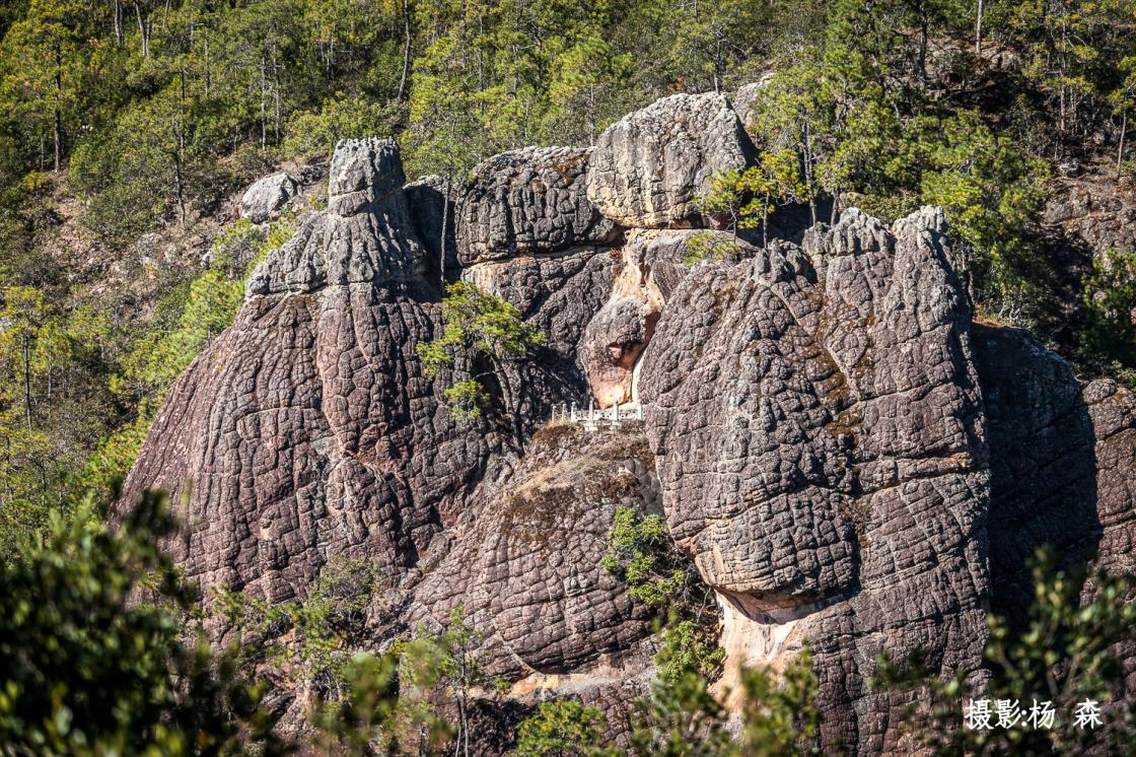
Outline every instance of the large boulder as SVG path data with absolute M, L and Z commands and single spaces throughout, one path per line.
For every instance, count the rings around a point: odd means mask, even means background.
M 586 189 L 590 148 L 526 148 L 497 155 L 479 164 L 463 193 L 458 214 L 458 243 L 460 260 L 466 265 L 483 260 L 511 258 L 520 255 L 549 252 L 587 245 L 604 245 L 617 240 L 620 231 L 588 201 Z
M 898 748 L 899 729 L 889 720 L 901 710 L 906 697 L 869 687 L 875 658 L 885 649 L 901 657 L 921 649 L 932 667 L 946 673 L 977 671 L 985 635 L 984 605 L 988 591 L 985 531 L 989 481 L 981 394 L 972 362 L 967 302 L 950 267 L 941 212 L 926 209 L 889 227 L 856 211 L 846 212 L 835 228 L 813 230 L 803 250 L 781 243 L 742 263 L 695 267 L 672 294 L 643 357 L 640 387 L 671 533 L 718 594 L 726 612 L 727 671 L 738 663 L 777 663 L 809 642 L 813 655 L 828 747 L 872 752 Z
M 404 178 L 397 146 L 392 140 L 347 140 L 338 146 L 330 169 L 328 210 L 307 217 L 294 237 L 262 263 L 251 275 L 247 287 L 250 296 L 291 293 L 315 292 L 327 286 L 342 286 L 352 284 L 417 284 L 426 264 L 425 252 L 414 231 L 406 196 L 402 189 Z
M 708 93 L 699 95 L 681 94 L 661 99 L 648 107 L 624 117 L 602 133 L 592 154 L 587 177 L 587 197 L 605 217 L 624 227 L 659 227 L 696 225 L 700 215 L 696 200 L 706 190 L 709 178 L 719 171 L 744 168 L 753 158 L 754 148 L 725 94 Z
M 262 223 L 275 217 L 290 201 L 298 192 L 298 185 L 295 179 L 285 172 L 279 172 L 259 179 L 249 186 L 243 195 L 240 204 L 240 216 L 256 223 Z

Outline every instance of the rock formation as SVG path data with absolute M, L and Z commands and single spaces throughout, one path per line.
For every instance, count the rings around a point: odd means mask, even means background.
M 752 160 L 754 149 L 738 117 L 724 95 L 708 93 L 700 95 L 672 95 L 622 119 L 603 132 L 592 155 L 587 180 L 587 196 L 603 215 L 626 227 L 654 228 L 693 225 L 700 213 L 696 201 L 714 172 L 743 168 Z
M 524 149 L 490 158 L 461 183 L 428 178 L 406 186 L 396 146 L 386 139 L 344 142 L 331 165 L 328 208 L 303 219 L 296 236 L 254 271 L 238 318 L 171 388 L 127 483 L 122 508 L 147 487 L 167 487 L 183 505 L 185 528 L 169 549 L 203 588 L 244 588 L 276 601 L 303 595 L 323 564 L 337 555 L 364 558 L 377 566 L 385 598 L 372 614 L 376 642 L 418 625 L 438 625 L 459 605 L 486 637 L 481 654 L 521 707 L 542 696 L 573 696 L 603 705 L 620 723 L 651 677 L 649 614 L 598 566 L 616 506 L 664 513 L 672 536 L 720 600 L 729 687 L 739 662 L 781 664 L 808 643 L 814 654 L 826 748 L 871 753 L 906 750 L 898 720 L 908 698 L 868 686 L 877 654 L 922 651 L 934 669 L 979 681 L 987 609 L 1019 614 L 1026 599 L 1025 559 L 1042 543 L 1054 543 L 1076 564 L 1099 554 L 1100 566 L 1132 569 L 1136 399 L 1109 381 L 1080 386 L 1065 363 L 1021 332 L 972 324 L 964 287 L 952 267 L 950 232 L 940 211 L 928 207 L 890 226 L 857 211 L 758 248 L 724 231 L 705 229 L 696 201 L 713 172 L 749 165 L 754 149 L 724 95 L 672 96 L 612 124 L 593 148 Z M 548 338 L 538 355 L 515 370 L 524 392 L 498 414 L 523 417 L 523 445 L 502 434 L 495 414 L 473 423 L 456 420 L 442 396 L 450 376 L 426 380 L 414 348 L 439 333 L 441 286 L 460 277 L 507 299 Z M 644 425 L 597 433 L 544 423 L 554 407 L 640 402 Z
M 242 197 L 240 204 L 240 216 L 256 223 L 262 223 L 269 220 L 279 213 L 297 193 L 298 185 L 295 179 L 285 172 L 280 172 L 265 177 L 251 184 Z
M 985 631 L 981 604 L 988 590 L 984 530 L 989 495 L 984 423 L 968 333 L 969 313 L 948 263 L 941 212 L 926 209 L 889 229 L 856 211 L 846 212 L 835 228 L 813 232 L 803 249 L 780 244 L 739 265 L 702 265 L 687 277 L 668 301 L 642 365 L 641 391 L 671 532 L 727 606 L 727 651 L 749 664 L 767 663 L 808 641 L 814 650 L 821 701 L 826 705 L 825 740 L 873 750 L 896 746 L 884 740 L 891 704 L 867 685 L 874 659 L 886 649 L 904 655 L 922 647 L 946 670 L 977 668 Z

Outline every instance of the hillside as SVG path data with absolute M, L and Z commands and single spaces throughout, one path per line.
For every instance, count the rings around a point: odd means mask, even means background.
M 1136 441 L 1136 202 L 1128 113 L 1136 101 L 1136 17 L 1130 4 L 774 3 L 376 3 L 27 0 L 0 14 L 0 430 L 0 547 L 11 594 L 71 584 L 19 571 L 86 569 L 52 551 L 104 549 L 114 618 L 165 617 L 169 665 L 147 668 L 171 705 L 120 709 L 106 744 L 197 743 L 355 751 L 722 753 L 816 749 L 899 754 L 941 738 L 1042 750 L 1115 749 L 1127 736 L 1136 588 L 1129 583 Z M 1066 709 L 1093 695 L 1111 707 L 1106 730 L 981 734 L 962 726 L 964 700 L 982 694 L 1046 695 Z M 40 700 L 16 697 L 0 707 L 0 737 L 32 739 Z M 15 610 L 0 645 L 14 659 L 40 660 L 30 615 Z M 1010 643 L 1040 623 L 1059 623 L 1056 659 Z M 79 684 L 42 706 L 94 715 L 98 707 Z M 39 629 L 70 628 L 48 601 L 31 593 Z M 62 754 L 97 732 L 48 726 Z M 884 681 L 892 660 L 918 681 Z M 949 713 L 907 711 L 940 696 Z

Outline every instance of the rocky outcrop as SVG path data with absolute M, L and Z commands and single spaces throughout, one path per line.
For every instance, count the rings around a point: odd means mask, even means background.
M 1132 570 L 1136 399 L 1110 381 L 1080 385 L 1068 365 L 1021 332 L 973 325 L 942 212 L 928 207 L 889 226 L 854 209 L 803 233 L 793 214 L 774 226 L 764 248 L 702 226 L 695 200 L 714 171 L 748 165 L 754 150 L 724 95 L 669 97 L 612 125 L 593 148 L 519 149 L 485 161 L 461 183 L 431 177 L 406 186 L 396 145 L 387 139 L 341 142 L 331 166 L 328 208 L 303 218 L 295 237 L 256 268 L 237 319 L 171 388 L 129 478 L 120 510 L 148 486 L 172 490 L 186 528 L 167 547 L 202 588 L 245 588 L 275 601 L 303 595 L 323 564 L 335 557 L 361 557 L 375 564 L 384 592 L 368 617 L 376 646 L 417 625 L 436 627 L 459 605 L 483 636 L 483 662 L 509 682 L 509 705 L 483 721 L 507 729 L 540 697 L 571 696 L 604 706 L 615 734 L 626 734 L 633 700 L 648 689 L 652 672 L 649 616 L 599 564 L 617 506 L 664 512 L 671 534 L 719 597 L 728 662 L 719 692 L 734 686 L 737 663 L 780 665 L 807 643 L 812 650 L 828 751 L 904 752 L 899 722 L 910 697 L 869 686 L 877 655 L 922 651 L 925 662 L 945 675 L 961 672 L 977 685 L 988 609 L 1019 616 L 1029 598 L 1026 559 L 1043 543 L 1055 544 L 1072 566 L 1094 559 L 1109 570 Z M 546 337 L 543 347 L 506 379 L 522 391 L 479 422 L 458 421 L 442 394 L 452 377 L 426 380 L 415 348 L 440 332 L 442 285 L 460 277 L 509 300 Z M 590 396 L 601 404 L 640 402 L 644 426 L 601 434 L 544 423 L 554 406 Z M 492 733 L 483 742 L 506 749 L 510 738 Z M 523 419 L 506 433 L 504 415 Z M 1136 654 L 1125 654 L 1135 678 Z
M 752 160 L 754 148 L 725 95 L 708 93 L 699 95 L 680 94 L 665 98 L 616 122 L 602 133 L 592 154 L 587 177 L 587 197 L 604 216 L 625 227 L 653 228 L 695 225 L 700 215 L 696 200 L 706 189 L 710 177 L 716 172 L 743 168 Z
M 378 564 L 385 583 L 396 584 L 440 530 L 462 512 L 465 493 L 475 485 L 494 442 L 484 429 L 462 427 L 451 415 L 438 386 L 424 378 L 413 349 L 438 329 L 437 297 L 417 276 L 422 249 L 410 225 L 397 148 L 391 141 L 369 140 L 341 144 L 333 161 L 327 211 L 307 217 L 294 239 L 269 257 L 250 278 L 247 297 L 233 327 L 212 344 L 171 389 L 124 489 L 127 503 L 146 487 L 166 487 L 184 507 L 185 534 L 169 547 L 203 588 L 247 588 L 275 600 L 301 595 L 329 555 L 364 556 Z
M 459 197 L 458 187 L 439 176 L 427 176 L 406 185 L 404 191 L 410 208 L 411 218 L 416 235 L 427 250 L 426 279 L 441 286 L 455 281 L 460 277 L 461 266 L 458 260 L 455 232 L 456 223 L 454 218 Z
M 636 643 L 650 635 L 650 613 L 626 594 L 626 587 L 600 567 L 617 507 L 630 507 L 642 512 L 660 510 L 653 459 L 641 429 L 629 428 L 590 436 L 576 425 L 549 426 L 536 433 L 521 465 L 503 486 L 495 486 L 475 519 L 467 519 L 451 530 L 447 553 L 433 566 L 428 554 L 422 580 L 413 591 L 419 610 L 410 616 L 414 624 L 428 618 L 432 626 L 443 625 L 454 609 L 462 608 L 470 623 L 487 637 L 482 657 L 492 674 L 513 682 L 518 694 L 528 694 L 549 686 L 555 676 L 569 676 L 577 688 L 606 685 L 610 676 L 597 675 L 589 666 L 619 664 Z
M 588 324 L 579 348 L 580 359 L 586 373 L 591 394 L 601 407 L 609 407 L 614 403 L 639 402 L 636 370 L 643 352 L 650 340 L 666 300 L 685 275 L 693 261 L 702 257 L 713 259 L 722 253 L 731 258 L 755 255 L 756 249 L 728 233 L 709 230 L 637 230 L 631 232 L 624 247 L 615 254 L 613 283 L 607 300 Z
M 989 492 L 982 400 L 971 356 L 968 308 L 948 263 L 942 213 L 927 208 L 890 229 L 856 211 L 848 211 L 834 228 L 814 231 L 802 249 L 781 244 L 740 265 L 700 266 L 672 294 L 644 357 L 640 386 L 671 532 L 727 606 L 727 636 L 772 640 L 760 645 L 733 644 L 748 657 L 730 662 L 771 663 L 808 641 L 813 650 L 828 744 L 870 751 L 896 747 L 887 719 L 898 703 L 868 687 L 873 659 L 886 649 L 900 656 L 921 648 L 945 671 L 977 669 L 984 637 L 983 601 L 987 593 L 985 523 Z
M 1110 380 L 1098 380 L 1083 386 L 1075 377 L 1071 366 L 1023 330 L 976 327 L 976 362 L 985 396 L 992 455 L 992 498 L 989 525 L 994 608 L 1020 621 L 1032 598 L 1032 577 L 1029 562 L 1041 545 L 1050 545 L 1064 568 L 1079 568 L 1093 559 L 1100 568 L 1123 573 L 1136 569 L 1131 548 L 1136 530 L 1136 482 L 1130 474 L 1136 467 L 1136 397 Z
M 353 140 L 339 144 L 331 168 L 327 212 L 310 215 L 302 224 L 296 236 L 255 269 L 246 285 L 249 296 L 315 292 L 325 287 L 358 284 L 385 285 L 395 283 L 410 285 L 418 283 L 425 264 L 424 251 L 413 229 L 406 197 L 401 187 L 405 182 L 397 147 L 392 140 Z
M 527 148 L 494 156 L 478 165 L 463 194 L 458 217 L 460 260 L 466 265 L 485 260 L 501 259 L 591 245 L 608 245 L 619 237 L 619 229 L 589 202 L 586 187 L 591 149 L 577 148 Z
M 279 172 L 260 179 L 250 185 L 241 198 L 239 211 L 241 217 L 256 223 L 262 223 L 275 217 L 290 201 L 298 193 L 298 183 L 286 172 Z

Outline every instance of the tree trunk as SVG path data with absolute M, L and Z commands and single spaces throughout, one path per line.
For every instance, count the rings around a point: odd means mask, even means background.
M 770 195 L 767 192 L 764 196 L 764 206 L 762 210 L 762 245 L 763 249 L 767 249 L 768 244 L 767 235 L 767 229 L 769 213 L 767 211 L 770 203 L 769 202 Z
M 174 165 L 175 193 L 179 212 L 179 225 L 184 226 L 186 215 L 181 153 L 180 143 L 173 153 Z M 178 136 L 179 144 L 182 139 Z
M 54 171 L 58 172 L 61 168 L 62 138 L 62 58 L 61 43 L 57 41 L 55 45 L 55 61 L 56 65 L 54 77 L 55 93 L 55 99 L 53 112 Z
M 978 0 L 977 9 L 977 14 L 975 32 L 975 54 L 980 57 L 982 50 L 982 30 L 984 10 L 984 0 Z
M 31 432 L 33 427 L 32 416 L 32 401 L 31 384 L 30 361 L 30 337 L 26 330 L 25 330 L 22 336 L 22 345 L 24 376 L 24 400 L 27 431 Z
M 404 34 L 403 64 L 398 93 L 398 100 L 405 101 L 408 99 L 408 83 L 411 59 L 412 34 L 409 10 L 409 0 L 403 0 L 402 6 L 403 10 Z
M 806 184 L 809 200 L 809 205 L 811 222 L 814 226 L 817 222 L 816 195 L 813 184 L 813 174 L 811 140 L 811 132 L 808 120 L 804 120 L 804 165 Z
M 440 254 L 439 262 L 440 274 L 440 290 L 444 295 L 446 287 L 446 252 L 447 230 L 449 220 L 450 200 L 449 194 L 450 186 L 450 180 L 448 175 L 443 180 L 443 214 L 439 244 Z
M 926 5 L 923 1 L 919 3 L 920 25 L 920 37 L 919 60 L 920 78 L 923 83 L 927 83 L 927 75 L 926 64 L 929 40 L 929 23 Z
M 260 70 L 260 105 L 261 149 L 262 153 L 265 152 L 267 139 L 267 118 L 266 91 L 267 83 L 266 79 L 267 75 L 266 69 L 267 63 L 267 50 L 262 50 Z
M 114 0 L 113 5 L 113 25 L 116 47 L 122 47 L 124 40 L 122 0 Z
M 136 18 L 141 40 L 143 58 L 148 58 L 149 48 L 149 38 L 148 21 L 143 19 L 140 0 L 135 0 L 134 5 Z
M 1116 179 L 1119 180 L 1122 174 L 1122 164 L 1125 146 L 1125 141 L 1127 126 L 1127 107 L 1122 112 L 1122 123 L 1120 133 L 1118 150 L 1117 155 L 1117 160 Z

